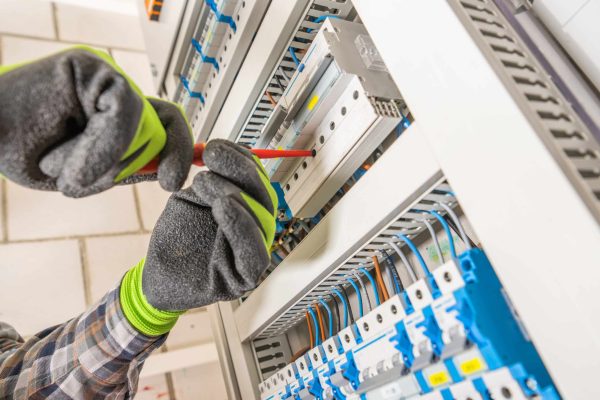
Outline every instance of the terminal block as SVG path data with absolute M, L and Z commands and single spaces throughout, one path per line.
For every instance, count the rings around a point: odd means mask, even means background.
M 329 18 L 322 26 L 266 124 L 257 146 L 290 149 L 316 149 L 316 157 L 304 160 L 272 160 L 265 165 L 273 180 L 281 183 L 287 203 L 295 217 L 305 218 L 314 216 L 332 197 L 399 123 L 405 114 L 405 106 L 400 94 L 363 25 L 338 19 Z

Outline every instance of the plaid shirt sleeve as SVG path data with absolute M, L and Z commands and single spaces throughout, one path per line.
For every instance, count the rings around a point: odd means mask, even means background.
M 49 328 L 24 341 L 10 326 L 0 323 L 0 399 L 107 399 L 131 399 L 136 392 L 139 373 L 147 357 L 165 341 L 166 335 L 158 337 L 148 337 L 136 331 L 126 319 L 122 311 L 119 299 L 119 286 L 109 292 L 94 306 L 82 315 L 63 324 Z

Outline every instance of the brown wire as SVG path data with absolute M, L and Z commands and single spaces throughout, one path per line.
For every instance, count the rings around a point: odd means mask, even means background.
M 297 352 L 292 355 L 290 362 L 294 362 L 312 348 L 310 347 L 304 347 Z
M 309 334 L 310 340 L 310 348 L 313 348 L 314 346 L 314 337 L 311 323 L 308 311 L 306 311 L 305 314 L 306 319 L 308 327 Z
M 389 299 L 389 294 L 386 287 L 382 276 L 380 264 L 379 264 L 377 256 L 372 257 L 375 268 L 376 274 L 376 279 L 381 289 L 382 297 L 383 297 L 383 301 L 385 301 Z
M 319 320 L 320 332 L 321 340 L 322 342 L 326 340 L 325 330 L 322 316 L 319 305 L 315 303 L 315 307 L 317 312 L 318 322 Z
M 270 92 L 266 91 L 265 94 L 267 97 L 269 101 L 273 107 L 276 107 L 277 103 L 274 99 Z

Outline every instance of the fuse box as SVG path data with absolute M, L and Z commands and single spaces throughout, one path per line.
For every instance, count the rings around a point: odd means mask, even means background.
M 264 148 L 315 149 L 316 157 L 302 160 L 270 160 L 263 163 L 279 196 L 277 231 L 269 266 L 257 287 L 239 300 L 209 306 L 230 398 L 251 399 L 600 399 L 594 379 L 600 367 L 600 286 L 600 168 L 600 101 L 597 97 L 595 51 L 587 41 L 569 44 L 565 31 L 579 32 L 568 16 L 587 21 L 580 8 L 506 0 L 451 0 L 443 3 L 414 0 L 331 0 L 267 1 L 216 0 L 164 3 L 159 21 L 145 21 L 146 31 L 170 33 L 151 58 L 157 69 L 157 84 L 163 95 L 183 105 L 198 141 L 225 138 L 243 145 Z

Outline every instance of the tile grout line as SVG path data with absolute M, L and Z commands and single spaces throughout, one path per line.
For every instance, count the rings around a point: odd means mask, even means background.
M 51 2 L 52 18 L 53 27 L 54 32 L 55 40 L 60 41 L 59 27 L 58 22 L 57 9 L 56 4 L 55 2 Z
M 172 372 L 169 372 L 165 374 L 165 375 L 167 386 L 168 391 L 170 399 L 171 400 L 176 400 L 175 386 L 172 374 Z
M 3 37 L 8 37 L 41 41 L 59 43 L 71 45 L 82 44 L 94 47 L 105 48 L 109 47 L 113 50 L 129 52 L 142 54 L 147 55 L 147 52 L 144 50 L 135 49 L 123 47 L 114 46 L 110 46 L 94 43 L 78 43 L 70 41 L 59 39 L 59 40 L 48 38 L 39 37 L 21 34 L 15 33 L 2 33 Z
M 8 187 L 4 178 L 0 178 L 1 191 L 2 195 L 0 199 L 1 205 L 1 210 L 0 208 L 2 223 L 2 238 L 3 236 L 2 242 L 6 244 L 9 240 L 8 231 L 8 203 L 7 201 L 8 197 L 7 193 Z
M 80 260 L 81 266 L 83 283 L 86 308 L 92 305 L 92 298 L 91 289 L 90 285 L 91 283 L 88 264 L 87 249 L 86 243 L 84 237 L 78 240 L 79 244 Z
M 139 193 L 137 189 L 137 185 L 132 185 L 132 189 L 134 198 L 134 202 L 138 223 L 140 228 L 143 232 L 145 230 L 143 222 L 142 212 L 141 211 L 140 198 Z
M 150 233 L 150 231 L 144 230 L 134 230 L 136 231 L 113 232 L 108 233 L 90 234 L 86 234 L 66 236 L 61 236 L 41 238 L 20 239 L 12 240 L 8 240 L 5 242 L 12 244 L 30 243 L 43 242 L 48 242 L 70 240 L 88 239 L 95 238 L 103 238 L 123 236 L 134 235 L 141 235 Z

